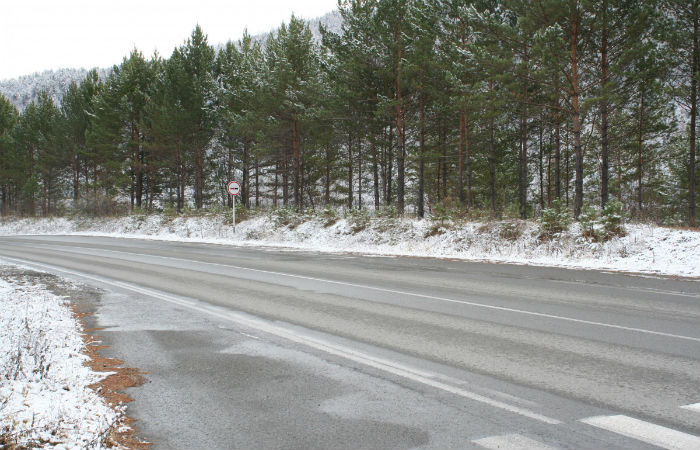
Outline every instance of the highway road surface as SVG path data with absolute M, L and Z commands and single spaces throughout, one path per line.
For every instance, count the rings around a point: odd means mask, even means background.
M 143 437 L 154 442 L 154 449 L 365 449 L 481 449 L 632 448 L 700 449 L 700 280 L 433 259 L 377 257 L 203 244 L 76 236 L 15 236 L 0 238 L 0 259 L 36 267 L 98 287 L 104 293 L 93 303 L 109 353 L 148 373 L 148 384 L 128 391 L 136 399 L 129 408 Z

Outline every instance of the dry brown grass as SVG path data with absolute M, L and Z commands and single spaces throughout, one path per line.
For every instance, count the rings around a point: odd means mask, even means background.
M 105 399 L 106 403 L 112 407 L 125 404 L 134 400 L 122 391 L 125 389 L 139 386 L 145 383 L 145 373 L 135 368 L 123 367 L 124 362 L 118 359 L 102 357 L 99 352 L 108 346 L 94 344 L 99 340 L 99 336 L 94 333 L 100 329 L 86 329 L 83 335 L 86 345 L 85 353 L 89 358 L 87 365 L 96 372 L 113 372 L 99 382 L 88 386 Z M 137 431 L 133 424 L 135 420 L 123 414 L 119 423 L 112 425 L 105 439 L 105 444 L 109 447 L 121 447 L 133 450 L 145 450 L 150 448 L 151 443 L 139 439 L 136 435 Z M 73 309 L 74 315 L 82 322 L 85 317 L 93 314 L 80 312 Z

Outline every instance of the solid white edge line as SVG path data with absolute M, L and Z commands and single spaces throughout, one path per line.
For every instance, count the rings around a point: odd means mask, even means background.
M 213 306 L 202 303 L 197 303 L 156 291 L 139 287 L 128 283 L 110 280 L 106 278 L 93 276 L 65 269 L 51 265 L 43 264 L 5 256 L 1 256 L 4 260 L 17 261 L 30 267 L 34 266 L 91 280 L 135 292 L 204 313 L 216 316 L 301 344 L 314 348 L 318 350 L 422 384 L 429 386 L 493 407 L 549 424 L 556 425 L 563 422 L 526 409 L 512 405 L 429 378 L 430 374 L 363 353 L 340 345 L 329 343 L 313 337 L 303 335 L 276 325 L 232 311 L 224 311 Z
M 694 403 L 696 404 L 692 404 L 680 406 L 680 408 L 697 412 L 700 412 L 700 403 Z
M 610 416 L 598 416 L 580 419 L 580 422 L 653 445 L 670 450 L 695 450 L 700 449 L 700 437 L 623 415 L 614 415 Z
M 700 343 L 700 338 L 679 335 L 631 327 L 572 318 L 568 317 L 504 307 L 428 295 L 358 284 L 280 272 L 264 270 L 226 264 L 208 262 L 179 258 L 103 249 L 95 249 L 76 246 L 73 248 L 78 248 L 131 255 L 165 259 L 184 262 L 194 262 L 205 265 L 211 265 L 233 269 L 306 280 L 352 287 L 388 293 L 415 297 L 470 306 L 540 317 L 608 328 L 686 340 Z
M 556 450 L 556 448 L 519 434 L 506 434 L 504 435 L 487 437 L 471 441 L 474 443 L 489 450 L 503 449 L 504 450 Z

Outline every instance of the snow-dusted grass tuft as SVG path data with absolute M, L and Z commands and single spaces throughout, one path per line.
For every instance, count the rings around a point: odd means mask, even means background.
M 562 230 L 553 230 L 544 237 L 539 223 L 531 221 L 493 221 L 467 222 L 439 221 L 386 217 L 370 217 L 364 213 L 332 214 L 324 211 L 317 214 L 298 214 L 285 210 L 255 217 L 237 224 L 234 235 L 228 215 L 189 217 L 169 217 L 165 215 L 142 215 L 110 219 L 85 219 L 78 221 L 63 219 L 16 219 L 0 221 L 0 235 L 23 234 L 76 234 L 244 245 L 282 247 L 331 252 L 352 252 L 370 254 L 442 257 L 468 260 L 646 273 L 651 274 L 700 277 L 700 232 L 634 224 L 625 225 L 623 232 L 604 240 L 587 238 L 578 222 Z
M 87 386 L 102 380 L 108 374 L 94 372 L 84 365 L 88 357 L 82 353 L 85 344 L 80 332 L 82 326 L 73 315 L 66 300 L 51 293 L 44 288 L 18 276 L 0 280 L 0 448 L 104 449 L 106 435 L 118 421 L 124 411 L 110 408 L 99 395 Z

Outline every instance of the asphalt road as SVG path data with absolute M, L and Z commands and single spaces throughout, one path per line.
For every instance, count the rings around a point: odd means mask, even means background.
M 131 414 L 136 417 L 143 436 L 155 443 L 154 448 L 300 448 L 700 448 L 700 281 L 598 272 L 417 258 L 386 258 L 213 245 L 73 236 L 0 238 L 0 258 L 36 263 L 39 267 L 101 287 L 106 292 L 95 306 L 110 353 L 149 373 L 149 384 L 132 390 Z

